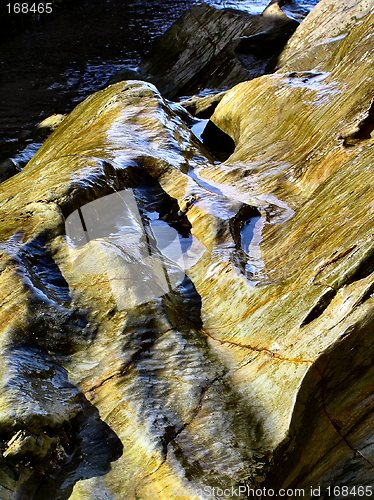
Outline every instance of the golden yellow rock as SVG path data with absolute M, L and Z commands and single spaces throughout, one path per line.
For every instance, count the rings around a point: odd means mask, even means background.
M 235 149 L 227 160 L 219 164 L 189 129 L 178 106 L 166 102 L 152 85 L 140 82 L 120 82 L 86 99 L 63 121 L 24 170 L 0 185 L 1 378 L 0 383 L 0 498 L 151 499 L 218 497 L 217 488 L 306 488 L 330 485 L 371 485 L 373 478 L 374 449 L 372 444 L 373 324 L 373 183 L 372 91 L 370 87 L 372 34 L 364 0 L 351 9 L 352 23 L 344 22 L 345 10 L 330 0 L 323 0 L 292 39 L 277 73 L 241 84 L 224 95 L 211 120 L 235 141 Z M 319 47 L 301 63 L 303 40 L 311 40 L 320 15 Z M 292 60 L 291 47 L 300 55 Z

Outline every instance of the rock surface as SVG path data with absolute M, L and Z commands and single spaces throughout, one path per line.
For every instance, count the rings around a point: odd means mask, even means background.
M 0 162 L 0 183 L 6 180 L 20 172 L 33 156 L 40 147 L 42 143 L 62 122 L 65 116 L 60 114 L 55 114 L 48 117 L 36 125 L 30 132 L 26 132 L 22 134 L 22 140 L 23 146 L 20 151 L 9 158 Z
M 223 166 L 205 169 L 205 180 L 228 184 L 255 197 L 270 193 L 292 208 L 295 214 L 280 225 L 271 228 L 268 214 L 262 235 L 261 250 L 264 267 L 258 275 L 264 286 L 257 298 L 251 297 L 251 324 L 249 332 L 239 326 L 217 338 L 219 342 L 258 345 L 258 339 L 281 346 L 276 355 L 295 363 L 293 382 L 274 365 L 251 363 L 251 374 L 244 382 L 257 397 L 271 406 L 269 414 L 277 423 L 278 435 L 273 434 L 274 444 L 280 435 L 287 436 L 273 464 L 272 483 L 277 487 L 301 487 L 307 489 L 311 485 L 371 485 L 374 479 L 373 404 L 369 387 L 374 379 L 373 367 L 369 361 L 373 352 L 373 203 L 373 94 L 372 79 L 373 57 L 373 34 L 370 28 L 373 18 L 368 2 L 335 2 L 323 0 L 296 32 L 281 57 L 278 72 L 252 82 L 241 84 L 225 95 L 212 118 L 213 122 L 235 140 L 235 152 Z M 267 386 L 261 381 L 261 371 L 267 381 L 274 372 L 271 398 Z M 285 402 L 292 383 L 298 384 L 295 399 Z M 266 119 L 266 135 L 262 126 Z M 285 411 L 288 404 L 292 414 Z
M 200 96 L 196 95 L 181 101 L 180 100 L 180 104 L 193 116 L 197 118 L 206 119 L 211 117 L 215 109 L 225 94 L 225 92 L 219 92 L 204 96 Z
M 343 8 L 331 0 L 323 0 L 297 31 L 281 59 L 279 72 L 240 85 L 225 94 L 211 121 L 235 141 L 235 150 L 221 164 L 191 132 L 180 108 L 164 100 L 151 83 L 121 82 L 91 96 L 67 116 L 22 172 L 0 185 L 1 388 L 0 393 L 0 497 L 49 499 L 198 498 L 198 489 L 208 486 L 231 488 L 239 485 L 307 488 L 311 485 L 372 485 L 374 474 L 373 413 L 373 323 L 372 86 L 372 17 L 363 0 L 350 10 L 350 24 Z M 126 280 L 146 244 L 139 226 L 150 227 L 155 222 L 201 252 L 174 288 L 143 303 L 136 302 L 136 291 Z M 140 210 L 123 234 L 124 219 L 111 220 L 106 234 L 89 225 L 75 241 L 68 222 L 80 210 L 108 196 L 123 197 L 130 192 Z M 309 59 L 310 40 L 318 28 L 320 44 Z M 134 240 L 133 256 L 123 252 L 130 237 Z M 182 270 L 168 259 L 169 277 Z M 217 129 L 210 125 L 211 151 Z M 337 26 L 331 41 L 331 25 Z
M 272 69 L 280 52 L 288 39 L 300 23 L 286 15 L 277 3 L 273 3 L 260 15 L 252 15 L 248 13 L 231 9 L 217 9 L 206 4 L 196 5 L 189 10 L 163 35 L 155 43 L 149 55 L 136 71 L 119 73 L 111 82 L 132 78 L 148 80 L 156 85 L 163 95 L 170 98 L 196 93 L 205 88 L 219 88 L 226 89 L 239 82 L 260 76 Z
M 61 124 L 64 119 L 66 115 L 60 114 L 53 114 L 43 120 L 35 126 L 32 132 L 32 138 L 36 141 L 44 140 Z

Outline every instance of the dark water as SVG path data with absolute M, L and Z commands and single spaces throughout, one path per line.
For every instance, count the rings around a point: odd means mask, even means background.
M 136 65 L 147 50 L 152 40 L 166 29 L 180 14 L 192 4 L 192 0 L 176 0 L 168 2 L 150 1 L 142 2 L 138 0 L 127 2 L 116 0 L 93 2 L 82 0 L 68 6 L 51 19 L 44 18 L 30 29 L 2 43 L 0 47 L 0 157 L 5 157 L 22 130 L 28 130 L 37 122 L 53 113 L 64 113 L 89 94 L 103 86 L 108 79 L 119 70 L 128 65 Z
M 45 15 L 29 29 L 0 43 L 0 161 L 14 155 L 25 148 L 31 140 L 27 138 L 28 132 L 37 122 L 54 113 L 64 113 L 70 110 L 88 95 L 102 87 L 110 77 L 123 68 L 136 66 L 147 51 L 155 37 L 161 34 L 187 9 L 198 0 L 172 0 L 168 1 L 152 0 L 143 1 L 103 0 L 99 1 L 81 0 L 70 4 L 49 18 Z M 220 7 L 230 6 L 260 13 L 267 4 L 269 0 L 244 0 L 240 1 L 208 0 L 211 4 Z M 310 8 L 318 0 L 300 0 L 300 4 Z

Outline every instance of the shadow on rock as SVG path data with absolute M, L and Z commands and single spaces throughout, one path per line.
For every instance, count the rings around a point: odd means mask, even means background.
M 288 438 L 277 450 L 267 482 L 267 487 L 277 488 L 303 488 L 307 491 L 310 485 L 321 486 L 323 492 L 331 484 L 353 488 L 358 485 L 364 486 L 372 484 L 374 466 L 373 459 L 374 455 L 372 438 L 373 434 L 373 399 L 368 388 L 372 382 L 374 373 L 370 354 L 373 348 L 372 331 L 373 316 L 368 314 L 364 321 L 357 325 L 344 340 L 322 355 L 310 369 L 304 380 L 296 401 Z
M 0 406 L 2 410 L 0 424 L 0 460 L 1 466 L 0 483 L 7 490 L 13 491 L 15 500 L 48 499 L 64 500 L 69 498 L 76 481 L 103 475 L 110 471 L 110 463 L 122 456 L 122 444 L 114 432 L 101 420 L 97 409 L 90 404 L 77 387 L 69 382 L 67 372 L 52 357 L 38 349 L 29 347 L 17 347 L 4 352 L 1 363 L 2 383 Z
M 293 18 L 287 16 L 278 3 L 273 3 L 260 15 L 252 15 L 246 12 L 232 9 L 219 9 L 203 4 L 195 6 L 188 11 L 162 36 L 156 41 L 151 51 L 137 71 L 126 71 L 113 77 L 109 83 L 113 83 L 125 79 L 142 79 L 154 83 L 164 95 L 170 98 L 197 93 L 206 88 L 217 88 L 226 89 L 242 81 L 258 77 L 273 70 L 278 56 L 287 41 L 300 23 Z

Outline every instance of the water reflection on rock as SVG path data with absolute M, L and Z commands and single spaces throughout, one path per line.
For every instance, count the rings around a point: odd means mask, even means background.
M 135 192 L 130 188 L 98 199 L 81 207 L 68 217 L 66 223 L 66 235 L 71 248 L 70 253 L 73 265 L 81 275 L 101 275 L 109 281 L 118 309 L 132 308 L 141 303 L 145 303 L 172 291 L 182 282 L 185 276 L 185 270 L 193 266 L 200 259 L 206 248 L 192 235 L 184 237 L 174 228 L 162 219 L 157 211 L 148 211 L 140 213 Z

